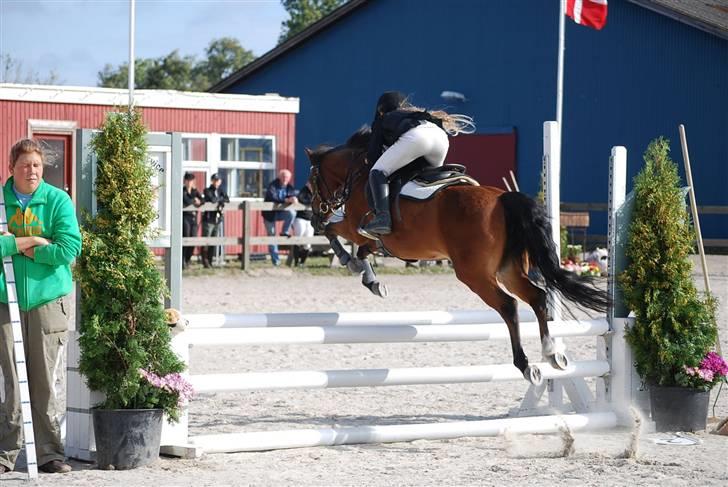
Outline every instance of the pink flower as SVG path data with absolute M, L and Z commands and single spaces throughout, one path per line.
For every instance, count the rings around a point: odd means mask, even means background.
M 152 385 L 156 387 L 178 395 L 178 405 L 182 406 L 185 403 L 191 399 L 194 394 L 194 390 L 191 384 L 179 373 L 171 373 L 161 377 L 153 373 L 140 368 L 139 371 L 140 375 Z
M 712 382 L 713 378 L 714 378 L 714 373 L 710 370 L 704 369 L 700 369 L 698 372 L 699 377 L 707 382 Z
M 719 376 L 728 376 L 728 365 L 725 361 L 721 356 L 714 352 L 709 352 L 701 362 L 699 368 L 708 370 Z

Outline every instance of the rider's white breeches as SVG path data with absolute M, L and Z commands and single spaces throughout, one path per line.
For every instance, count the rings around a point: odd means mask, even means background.
M 430 122 L 425 122 L 401 135 L 399 139 L 383 153 L 371 169 L 381 171 L 387 176 L 420 157 L 424 157 L 431 166 L 438 167 L 443 165 L 449 146 L 448 136 L 442 129 Z

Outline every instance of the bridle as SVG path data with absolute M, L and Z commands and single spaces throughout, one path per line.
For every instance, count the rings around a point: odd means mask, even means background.
M 321 222 L 325 220 L 327 214 L 344 206 L 351 196 L 353 187 L 356 180 L 367 168 L 366 164 L 358 165 L 358 167 L 354 167 L 354 158 L 351 159 L 348 165 L 346 176 L 343 183 L 332 191 L 325 179 L 321 175 L 321 166 L 324 155 L 318 161 L 312 162 L 310 178 L 312 191 L 312 199 L 318 199 L 318 205 L 311 208 L 314 214 Z M 321 188 L 329 195 L 328 198 L 324 198 Z

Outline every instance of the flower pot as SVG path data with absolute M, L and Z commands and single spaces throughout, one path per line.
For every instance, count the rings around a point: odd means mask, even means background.
M 705 430 L 708 413 L 710 391 L 704 391 L 699 389 L 680 387 L 667 387 L 653 385 L 649 386 L 652 418 L 658 432 L 671 431 L 696 431 Z
M 159 454 L 162 427 L 163 413 L 162 409 L 92 409 L 93 423 L 96 447 L 96 459 L 98 468 L 106 470 L 113 469 L 124 470 L 143 466 L 152 463 L 158 458 Z

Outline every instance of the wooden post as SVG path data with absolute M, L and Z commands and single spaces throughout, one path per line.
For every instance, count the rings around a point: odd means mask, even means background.
M 687 182 L 689 190 L 690 203 L 698 247 L 701 262 L 705 285 L 705 291 L 707 296 L 711 297 L 711 291 L 707 266 L 705 255 L 703 242 L 699 219 L 694 186 L 693 182 L 685 129 L 684 124 L 679 124 L 679 131 L 683 156 Z M 722 356 L 719 336 L 716 339 L 716 352 Z
M 250 266 L 250 256 L 251 252 L 250 243 L 252 229 L 251 228 L 251 201 L 243 201 L 243 228 L 242 269 L 244 270 L 248 270 Z

